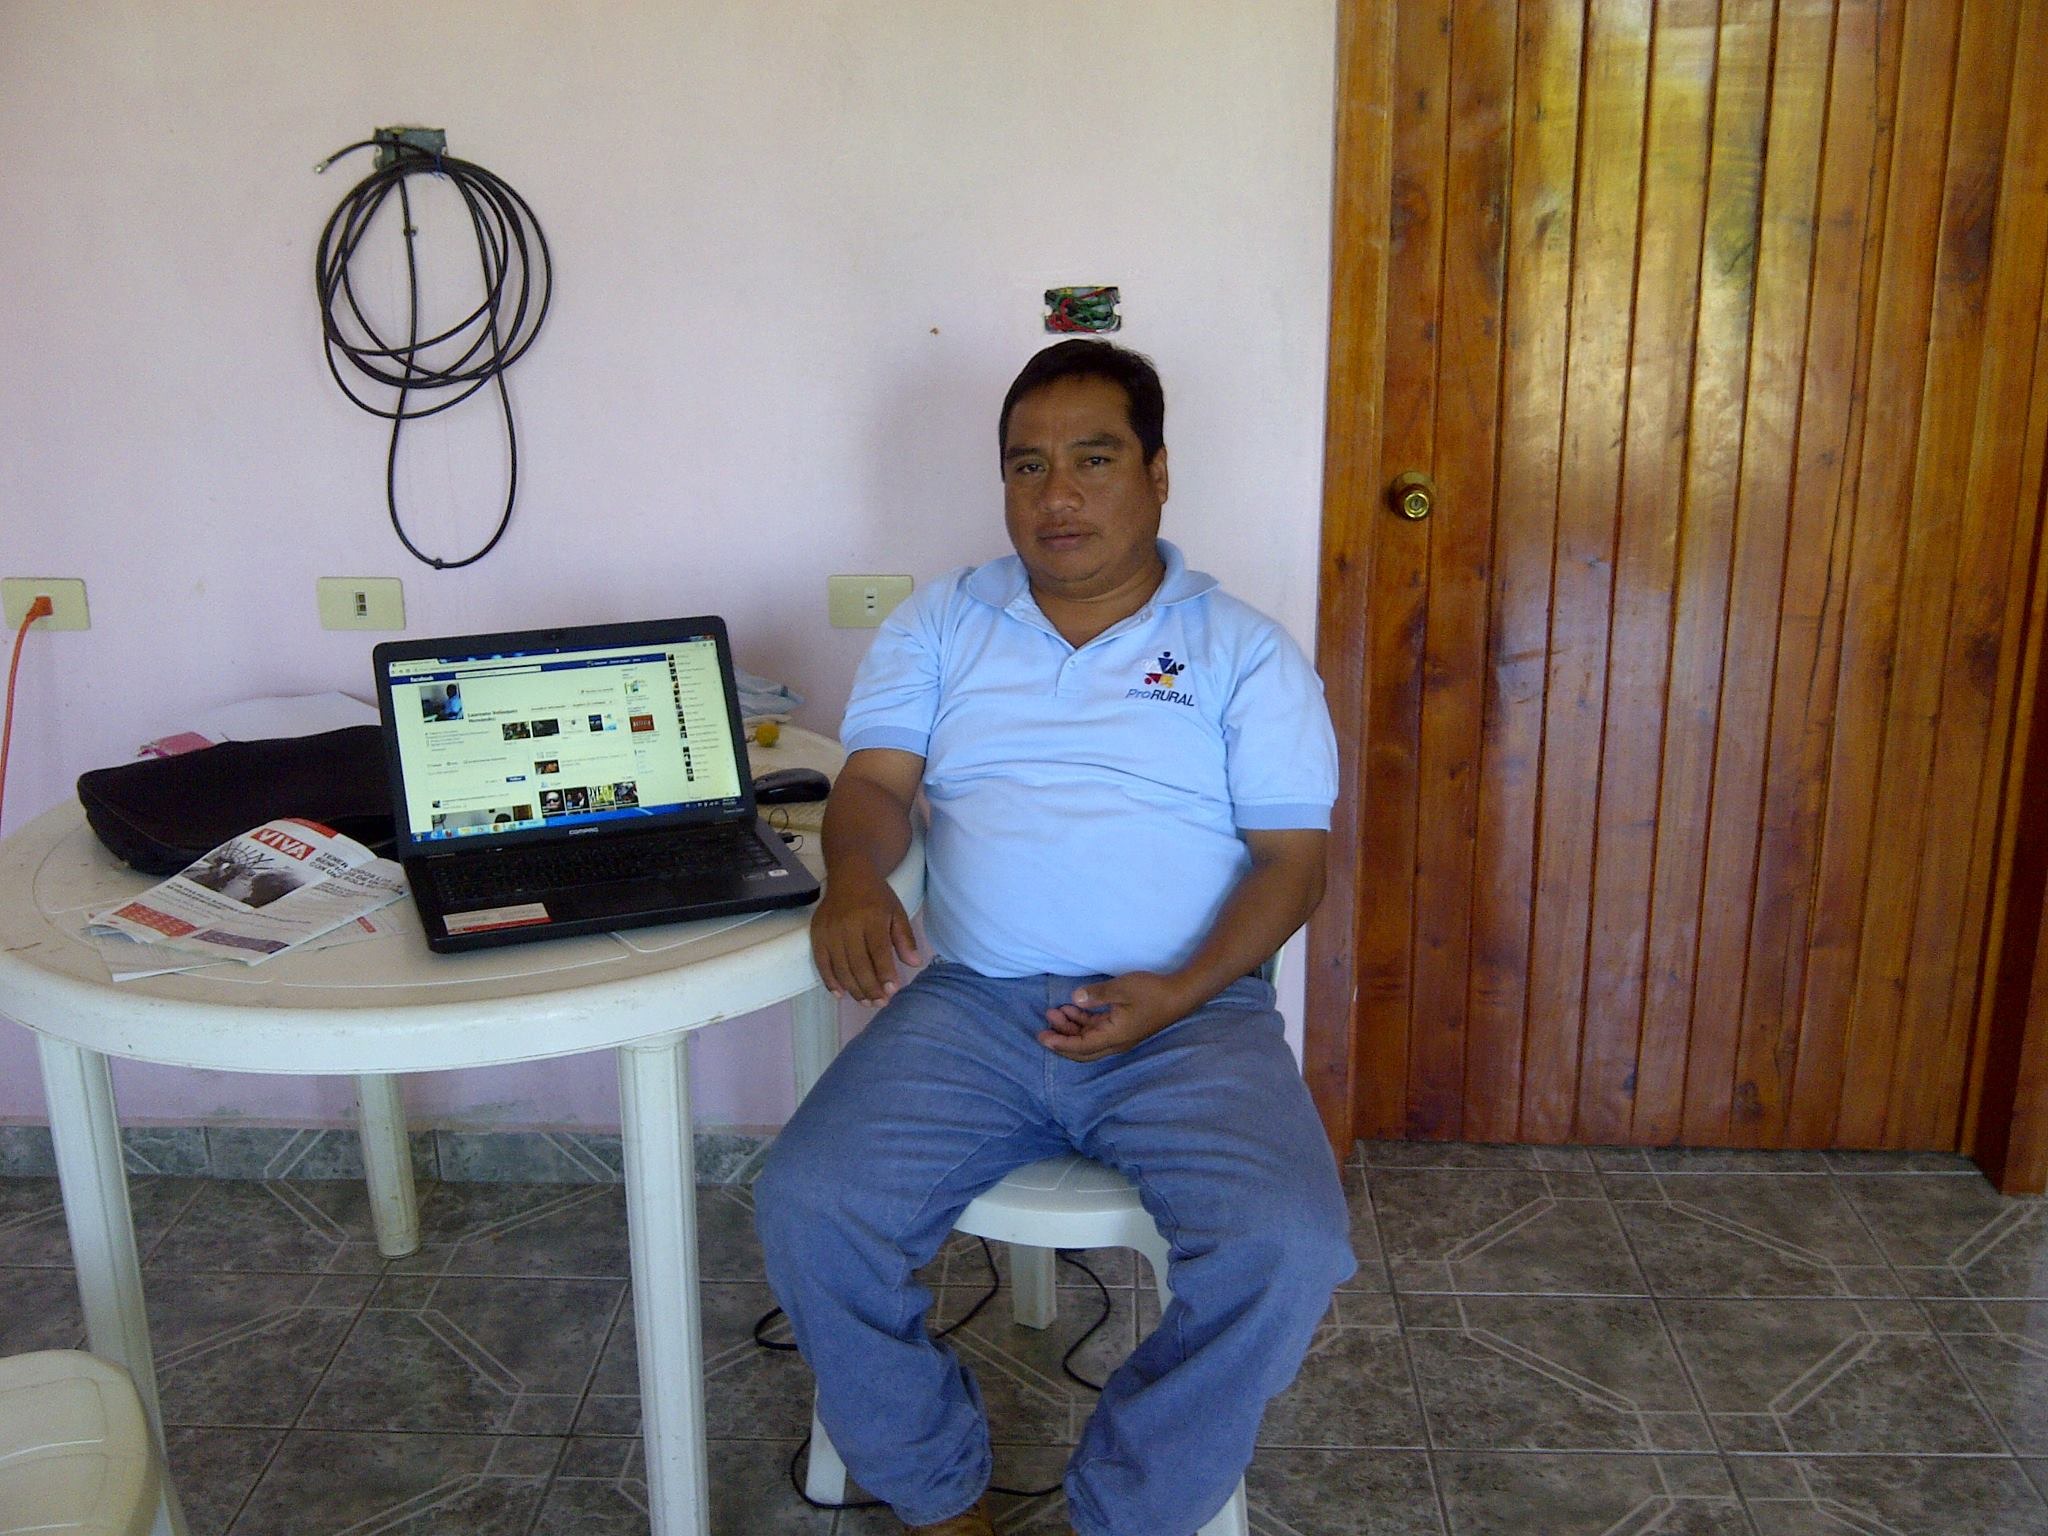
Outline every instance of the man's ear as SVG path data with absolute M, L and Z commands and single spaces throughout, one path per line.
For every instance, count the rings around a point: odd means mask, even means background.
M 1148 470 L 1158 502 L 1164 504 L 1168 498 L 1169 481 L 1167 455 L 1167 448 L 1162 444 L 1147 465 Z

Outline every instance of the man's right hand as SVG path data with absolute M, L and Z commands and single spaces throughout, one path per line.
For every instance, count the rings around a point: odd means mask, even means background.
M 828 990 L 871 1005 L 885 1002 L 899 987 L 897 960 L 914 967 L 923 963 L 909 916 L 888 883 L 873 877 L 847 876 L 829 880 L 811 919 L 811 938 L 816 969 Z
M 840 772 L 827 803 L 822 837 L 827 873 L 823 895 L 812 917 L 811 931 L 814 959 L 820 978 L 831 992 L 874 1005 L 886 1001 L 898 988 L 897 960 L 914 966 L 923 962 L 906 911 L 883 876 L 901 861 L 912 838 L 911 813 L 924 768 L 924 758 L 901 750 L 874 748 L 852 752 Z

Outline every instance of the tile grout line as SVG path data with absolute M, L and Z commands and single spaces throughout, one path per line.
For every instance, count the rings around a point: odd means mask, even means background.
M 1434 1433 L 1428 1408 L 1416 1369 L 1407 1326 L 1393 1278 L 1392 1265 L 1372 1186 L 1372 1171 L 1360 1148 L 1359 1169 L 1367 1211 L 1371 1218 L 1380 1266 L 1392 1301 L 1396 1335 L 1400 1342 L 1404 1366 L 1422 1432 L 1424 1465 L 1428 1473 L 1442 1536 L 1455 1536 L 1438 1467 Z
M 1861 1207 L 1850 1197 L 1847 1188 L 1837 1190 L 1899 1286 L 1901 1296 L 1914 1308 L 1950 1369 L 1962 1383 L 1971 1401 L 1989 1425 L 2022 1482 L 2035 1493 L 2038 1502 L 2048 1503 L 2018 1459 L 2018 1454 L 2002 1420 L 1992 1412 L 1971 1375 L 1964 1370 L 1926 1302 L 1929 1298 L 1916 1295 L 1906 1283 L 1888 1249 L 1880 1240 Z M 1982 1299 L 1971 1296 L 1966 1298 L 1982 1308 Z
M 1712 1416 L 1691 1367 L 1663 1309 L 1663 1299 L 1642 1260 L 1631 1233 L 1613 1204 L 1603 1181 L 1600 1187 L 1616 1226 L 1647 1291 L 1652 1310 L 1667 1346 L 1692 1399 L 1715 1456 L 1735 1496 L 1736 1505 L 1753 1534 L 1762 1529 Z M 1668 1202 L 1669 1196 L 1653 1168 L 1651 1175 Z
M 149 1248 L 147 1252 L 143 1252 L 138 1243 L 137 1262 L 138 1270 L 148 1266 L 168 1239 L 173 1229 L 182 1222 L 199 1199 L 203 1190 L 194 1186 L 177 1206 L 175 1214 L 166 1222 L 163 1230 Z M 75 1270 L 75 1257 L 71 1262 Z
M 279 1459 L 348 1338 L 352 1335 L 375 1287 L 371 1285 L 365 1289 L 347 1328 L 341 1330 L 335 1344 L 290 1423 L 282 1427 L 276 1441 L 219 1529 L 219 1536 L 225 1536 L 245 1514 L 256 1492 Z M 203 1191 L 196 1188 L 151 1249 L 151 1259 L 167 1243 L 175 1230 L 187 1217 Z M 279 1271 L 307 1281 L 310 1293 L 335 1276 L 324 1270 L 318 1271 Z M 272 1273 L 271 1271 L 221 1271 L 231 1280 L 253 1273 Z M 158 1270 L 159 1274 L 180 1272 Z
M 618 1328 L 621 1315 L 632 1295 L 632 1283 L 629 1277 L 611 1304 L 611 1315 L 602 1340 L 595 1351 L 553 1463 L 544 1478 L 531 1515 L 523 1528 L 522 1536 L 533 1536 L 552 1499 L 573 1441 L 589 1400 L 593 1385 Z
M 313 1385 L 261 1471 L 253 1481 L 226 1530 L 231 1531 L 291 1440 L 300 1434 L 322 1432 L 308 1427 L 305 1418 L 328 1381 L 334 1368 L 361 1329 L 374 1300 L 390 1279 L 420 1279 L 437 1284 L 441 1276 L 434 1274 L 410 1275 L 396 1270 L 394 1261 L 379 1252 L 375 1269 L 356 1271 L 315 1271 L 321 1282 L 352 1274 L 366 1282 L 348 1327 L 342 1332 Z M 346 1230 L 336 1223 L 344 1247 L 348 1242 Z M 304 1214 L 288 1202 L 281 1202 L 303 1220 Z M 277 1181 L 267 1180 L 255 1181 L 266 1185 Z M 414 1433 L 443 1433 L 433 1430 Z M 345 1430 L 339 1433 L 361 1433 Z
M 302 1426 L 304 1417 L 349 1340 L 354 1334 L 390 1263 L 380 1256 L 381 1270 L 371 1277 L 372 1283 L 366 1286 L 347 1327 L 341 1331 L 335 1345 L 289 1425 L 285 1427 L 220 1531 L 220 1536 L 227 1536 L 246 1512 L 256 1493 L 281 1457 L 285 1448 Z M 323 1270 L 312 1276 L 315 1286 L 334 1277 Z

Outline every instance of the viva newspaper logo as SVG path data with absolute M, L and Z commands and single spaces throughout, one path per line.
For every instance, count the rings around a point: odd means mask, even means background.
M 1142 699 L 1192 707 L 1194 703 L 1193 694 L 1181 690 L 1180 684 L 1187 665 L 1173 658 L 1171 651 L 1167 649 L 1157 657 L 1156 670 L 1145 672 L 1142 686 L 1130 688 L 1127 692 L 1126 699 Z

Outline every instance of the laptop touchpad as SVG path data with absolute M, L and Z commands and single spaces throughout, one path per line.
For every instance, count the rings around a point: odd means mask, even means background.
M 633 879 L 579 887 L 560 889 L 549 894 L 548 901 L 561 918 L 619 915 L 670 909 L 676 905 L 677 891 L 671 883 L 653 879 Z

